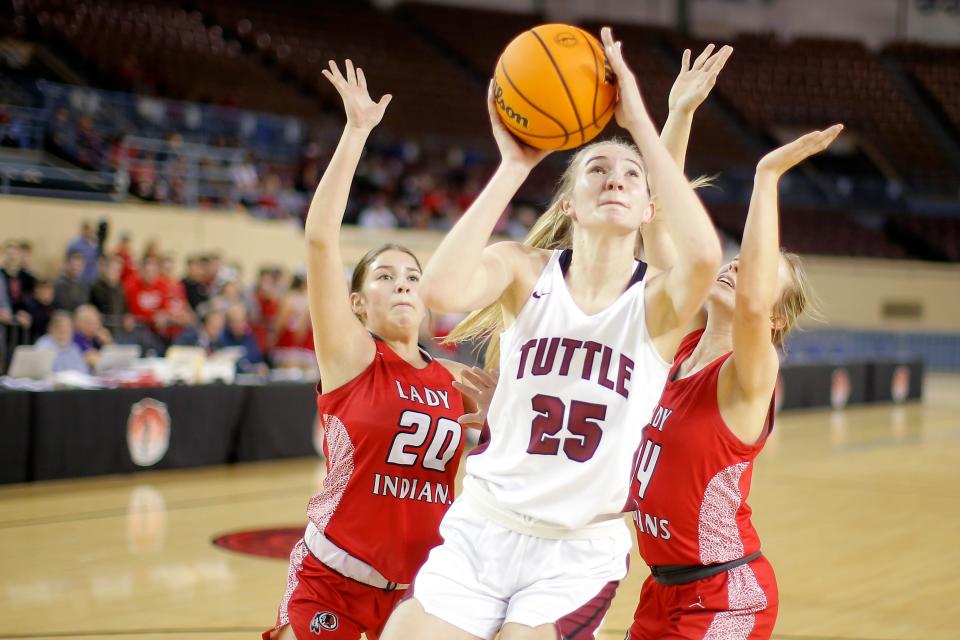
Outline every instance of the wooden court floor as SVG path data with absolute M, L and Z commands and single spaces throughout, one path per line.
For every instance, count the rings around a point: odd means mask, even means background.
M 166 640 L 252 638 L 272 623 L 285 584 L 286 562 L 234 553 L 210 544 L 215 535 L 238 530 L 303 524 L 305 503 L 323 479 L 320 461 L 293 461 L 0 488 L 0 638 L 161 638 Z M 782 608 L 775 635 L 779 640 L 927 640 L 960 638 L 960 376 L 929 375 L 924 403 L 850 410 L 795 412 L 781 416 L 773 437 L 757 464 L 751 501 L 765 552 L 777 570 Z M 635 557 L 630 575 L 622 584 L 600 637 L 619 640 L 629 624 L 641 582 L 647 573 Z M 371 519 L 370 526 L 389 530 L 389 524 Z

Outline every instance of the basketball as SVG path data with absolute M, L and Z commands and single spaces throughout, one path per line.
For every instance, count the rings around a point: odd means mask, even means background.
M 614 113 L 617 93 L 615 84 L 607 79 L 605 69 L 606 59 L 600 41 L 578 27 L 562 24 L 546 24 L 529 29 L 512 40 L 500 56 L 495 69 L 493 90 L 498 113 L 509 130 L 525 143 L 540 149 L 563 150 L 575 148 L 591 140 L 601 132 Z

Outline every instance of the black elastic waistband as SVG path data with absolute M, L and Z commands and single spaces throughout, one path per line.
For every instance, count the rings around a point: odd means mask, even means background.
M 739 559 L 724 563 L 711 565 L 662 565 L 650 567 L 651 574 L 658 584 L 665 585 L 672 585 L 685 584 L 713 576 L 753 561 L 762 555 L 761 550 Z

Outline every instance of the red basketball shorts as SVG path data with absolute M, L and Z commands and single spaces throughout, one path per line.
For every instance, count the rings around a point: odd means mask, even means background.
M 767 560 L 762 556 L 749 563 L 701 580 L 679 585 L 660 585 L 650 575 L 644 583 L 629 636 L 630 640 L 765 640 L 771 637 L 778 610 L 778 592 L 773 569 Z
M 263 634 L 263 640 L 270 640 L 279 628 L 289 623 L 298 639 L 318 638 L 324 640 L 358 640 L 363 632 L 369 640 L 376 640 L 394 607 L 405 594 L 406 590 L 387 591 L 364 584 L 343 576 L 326 566 L 311 555 L 302 539 L 294 547 L 291 557 L 287 588 L 279 609 L 276 627 Z

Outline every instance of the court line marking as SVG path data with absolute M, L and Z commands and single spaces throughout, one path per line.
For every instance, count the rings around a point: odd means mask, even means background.
M 204 507 L 215 505 L 226 505 L 267 498 L 278 495 L 295 496 L 289 488 L 273 488 L 239 494 L 213 496 L 191 500 L 180 501 L 167 504 L 165 512 Z M 124 506 L 100 511 L 94 511 L 21 520 L 13 520 L 0 522 L 0 530 L 39 525 L 81 521 L 126 516 L 129 512 L 129 508 Z M 6 637 L 0 634 L 0 638 Z

